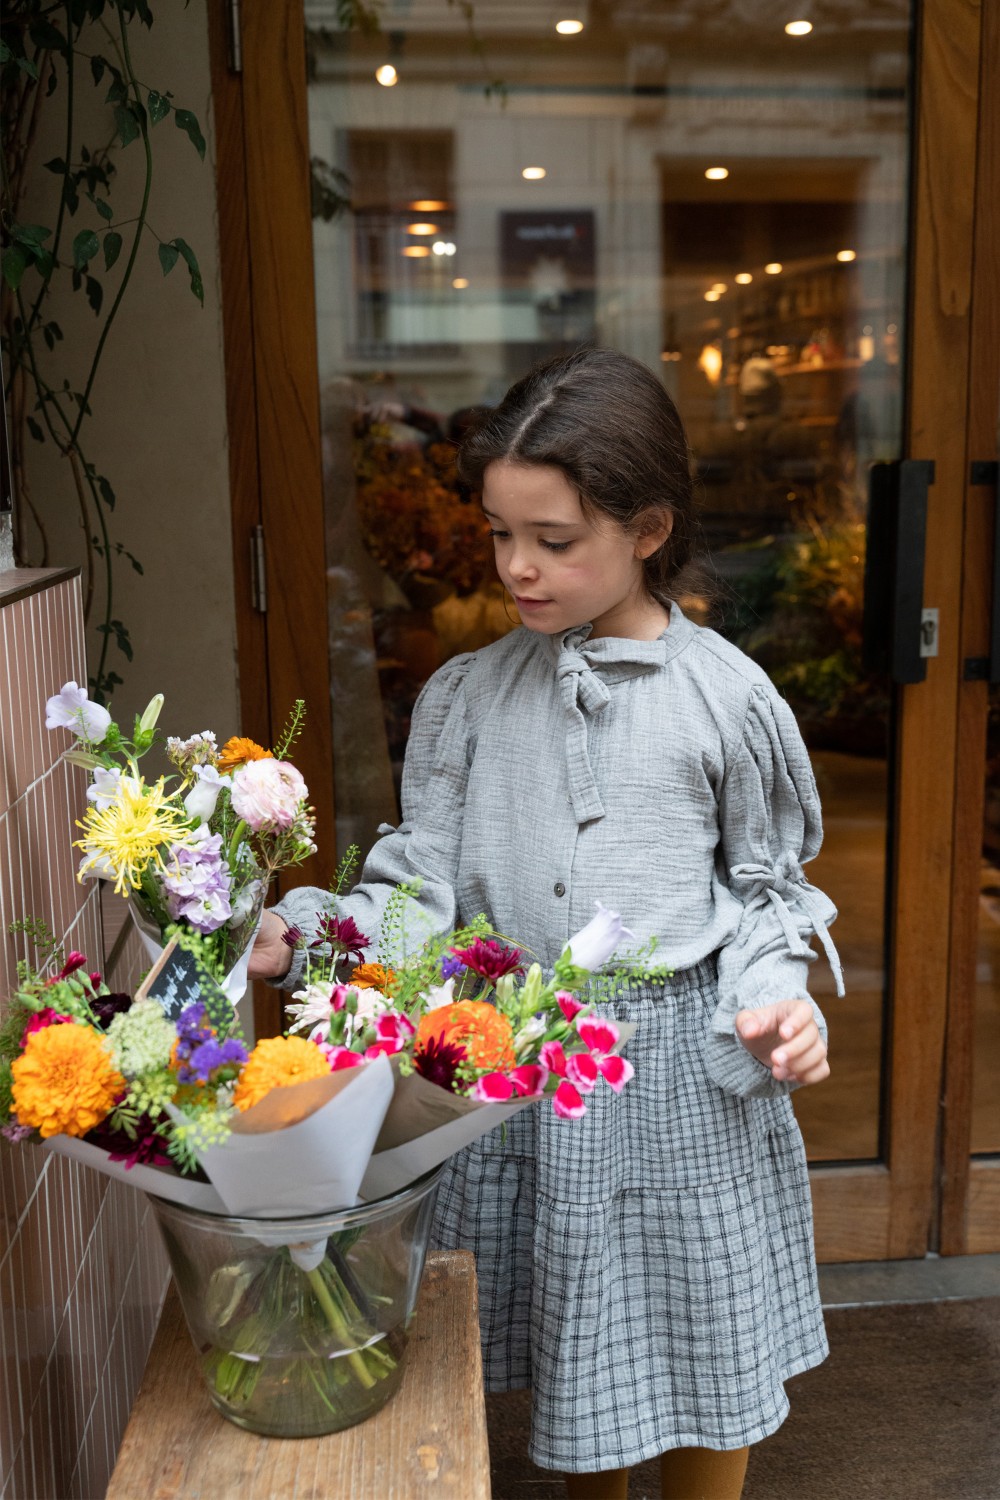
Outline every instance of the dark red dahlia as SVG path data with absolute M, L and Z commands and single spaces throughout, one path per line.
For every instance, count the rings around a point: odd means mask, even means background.
M 317 938 L 311 946 L 316 947 L 328 944 L 334 954 L 346 957 L 354 955 L 360 963 L 365 949 L 370 946 L 372 939 L 361 932 L 352 918 L 326 916 L 321 919 L 317 932 Z
M 521 968 L 521 953 L 515 948 L 508 948 L 494 939 L 476 938 L 470 946 L 464 949 L 451 949 L 452 954 L 474 972 L 494 983 L 503 976 Z
M 138 1164 L 147 1165 L 169 1164 L 166 1139 L 158 1133 L 154 1123 L 148 1114 L 143 1114 L 135 1123 L 136 1134 L 134 1140 L 124 1129 L 115 1129 L 106 1123 L 100 1125 L 89 1133 L 87 1139 L 109 1153 L 110 1160 L 124 1162 L 127 1170 Z
M 432 1037 L 426 1044 L 414 1053 L 413 1061 L 415 1071 L 432 1083 L 454 1092 L 456 1082 L 464 1083 L 458 1076 L 458 1069 L 468 1060 L 465 1048 L 458 1043 L 442 1041 Z

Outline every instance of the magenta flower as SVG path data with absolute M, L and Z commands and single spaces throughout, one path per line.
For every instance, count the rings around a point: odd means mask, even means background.
M 599 1074 L 598 1063 L 589 1053 L 578 1053 L 570 1056 L 567 1060 L 566 1077 L 581 1093 L 592 1093 Z
M 628 1060 L 616 1055 L 598 1059 L 597 1068 L 608 1084 L 616 1093 L 620 1093 L 625 1084 L 634 1076 L 634 1068 Z
M 614 1023 L 595 1016 L 581 1018 L 577 1023 L 577 1031 L 588 1050 L 603 1056 L 610 1053 L 619 1039 L 619 1030 Z
M 376 1041 L 365 1050 L 365 1058 L 370 1060 L 382 1053 L 393 1055 L 403 1050 L 410 1037 L 415 1034 L 415 1028 L 405 1015 L 390 1011 L 381 1013 L 375 1020 Z
M 546 1067 L 536 1064 L 523 1064 L 514 1068 L 509 1075 L 511 1082 L 518 1093 L 524 1097 L 536 1097 L 544 1093 L 549 1076 L 549 1072 Z
M 553 1099 L 553 1110 L 558 1117 L 566 1119 L 578 1119 L 586 1113 L 586 1107 L 580 1094 L 572 1084 L 565 1080 L 559 1084 Z
M 319 1049 L 326 1059 L 332 1072 L 361 1065 L 364 1059 L 357 1053 L 344 1046 L 333 1045 L 323 1042 L 316 1042 Z
M 85 955 L 77 951 L 73 950 L 67 956 L 59 975 L 60 979 L 66 979 L 78 970 L 86 966 L 87 960 Z
M 539 1062 L 550 1072 L 560 1077 L 565 1077 L 567 1069 L 567 1059 L 563 1048 L 558 1042 L 550 1041 L 543 1044 L 539 1054 Z
M 558 991 L 555 997 L 562 1013 L 567 1022 L 572 1022 L 574 1018 L 583 1008 L 582 1004 L 568 991 Z
M 452 954 L 474 972 L 494 983 L 503 976 L 521 967 L 521 955 L 519 950 L 505 947 L 494 939 L 476 938 L 470 946 L 464 949 L 451 949 Z
M 360 963 L 364 950 L 371 944 L 372 939 L 362 933 L 351 917 L 338 917 L 324 916 L 319 923 L 317 939 L 310 945 L 315 948 L 328 944 L 334 955 L 348 957 L 355 956 Z
M 508 1076 L 500 1072 L 494 1072 L 480 1077 L 471 1091 L 469 1097 L 480 1102 L 507 1102 L 514 1093 L 514 1084 Z
M 304 935 L 301 929 L 294 925 L 288 925 L 281 935 L 281 941 L 289 947 L 294 949 L 302 939 Z
M 53 1007 L 46 1006 L 32 1016 L 25 1028 L 21 1038 L 21 1045 L 22 1049 L 27 1045 L 27 1041 L 30 1035 L 51 1025 L 72 1023 L 75 1018 L 55 1011 Z

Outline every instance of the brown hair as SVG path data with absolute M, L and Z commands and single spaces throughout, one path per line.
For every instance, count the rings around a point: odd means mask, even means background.
M 459 475 L 470 488 L 480 490 L 487 466 L 501 460 L 560 469 L 578 493 L 583 509 L 608 515 L 630 533 L 640 533 L 647 513 L 669 511 L 673 522 L 670 536 L 643 564 L 645 586 L 650 596 L 667 603 L 671 586 L 690 558 L 696 529 L 688 446 L 677 409 L 654 374 L 635 358 L 610 349 L 587 347 L 537 366 L 511 387 L 497 408 L 486 410 L 462 442 L 458 457 Z

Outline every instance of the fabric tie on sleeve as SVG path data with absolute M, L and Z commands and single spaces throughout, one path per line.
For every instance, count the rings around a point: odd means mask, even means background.
M 567 633 L 562 639 L 550 637 L 552 648 L 556 652 L 555 669 L 566 725 L 566 758 L 570 799 L 578 825 L 603 818 L 605 813 L 588 754 L 586 715 L 604 711 L 611 698 L 609 688 L 594 669 L 595 665 L 610 667 L 629 665 L 651 670 L 663 665 L 667 655 L 663 640 L 644 641 L 602 636 L 592 643 L 584 639 L 591 626 L 586 626 Z
M 803 909 L 823 947 L 836 983 L 837 997 L 845 995 L 842 964 L 828 930 L 821 904 L 821 893 L 808 883 L 800 863 L 789 851 L 778 857 L 774 865 L 744 864 L 733 867 L 730 872 L 730 889 L 747 908 L 755 901 L 766 898 L 772 904 L 793 956 L 803 958 L 811 957 L 811 951 L 799 932 L 787 903 L 790 898 Z

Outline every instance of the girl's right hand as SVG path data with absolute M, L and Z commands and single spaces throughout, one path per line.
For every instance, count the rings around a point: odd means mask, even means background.
M 261 925 L 250 954 L 248 976 L 249 981 L 258 980 L 277 981 L 285 977 L 291 965 L 293 950 L 281 939 L 288 925 L 274 911 L 264 910 L 262 914 Z

